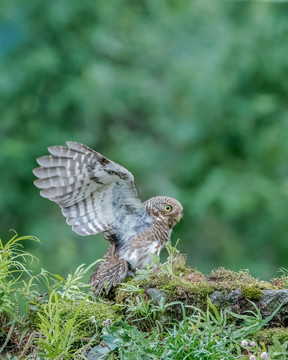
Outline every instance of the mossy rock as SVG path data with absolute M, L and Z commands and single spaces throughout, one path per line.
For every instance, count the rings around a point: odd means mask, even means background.
M 250 301 L 252 301 L 261 308 L 264 316 L 268 316 L 276 309 L 272 301 L 272 307 L 266 307 L 265 300 L 270 293 L 278 292 L 278 290 L 283 289 L 281 284 L 280 289 L 275 282 L 263 281 L 253 277 L 248 270 L 244 270 L 237 272 L 221 268 L 213 270 L 207 277 L 196 269 L 192 269 L 185 264 L 185 255 L 177 254 L 173 261 L 173 272 L 171 272 L 171 266 L 168 270 L 162 265 L 157 270 L 148 272 L 146 277 L 144 273 L 140 276 L 126 280 L 126 292 L 122 285 L 115 289 L 115 302 L 124 305 L 127 299 L 135 301 L 140 292 L 142 297 L 146 301 L 155 301 L 159 303 L 159 294 L 163 294 L 166 304 L 173 302 L 181 302 L 185 305 L 190 305 L 198 307 L 203 310 L 207 310 L 207 299 L 209 296 L 214 305 L 221 309 L 227 309 L 237 313 L 242 313 L 248 310 L 254 309 Z M 167 312 L 178 321 L 181 317 L 182 312 L 178 306 L 175 308 L 167 308 Z M 283 319 L 288 312 L 286 304 L 283 310 Z M 127 291 L 127 287 L 133 288 L 138 291 Z M 193 311 L 187 307 L 187 314 Z M 268 309 L 268 315 L 264 312 Z M 158 294 L 156 297 L 151 294 Z
M 127 285 L 140 288 L 145 292 L 149 289 L 154 288 L 165 292 L 166 302 L 180 301 L 202 307 L 206 307 L 206 302 L 207 296 L 211 294 L 215 291 L 219 291 L 224 294 L 240 288 L 242 292 L 243 297 L 249 300 L 259 300 L 262 295 L 262 290 L 268 290 L 277 289 L 277 286 L 269 282 L 256 279 L 249 274 L 248 270 L 237 272 L 220 268 L 212 271 L 210 275 L 206 276 L 200 272 L 185 265 L 185 257 L 178 255 L 178 258 L 174 265 L 173 274 L 169 274 L 165 272 L 158 271 L 145 278 L 138 279 L 137 277 L 128 279 Z M 134 297 L 119 287 L 115 292 L 116 303 L 123 303 L 127 297 Z

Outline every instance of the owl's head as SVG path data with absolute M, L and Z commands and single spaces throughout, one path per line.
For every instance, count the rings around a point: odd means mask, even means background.
M 164 221 L 168 224 L 169 228 L 173 228 L 177 222 L 179 222 L 183 215 L 183 207 L 180 202 L 173 198 L 164 196 L 159 196 L 148 199 L 144 204 L 146 207 L 147 213 L 152 216 L 159 221 Z

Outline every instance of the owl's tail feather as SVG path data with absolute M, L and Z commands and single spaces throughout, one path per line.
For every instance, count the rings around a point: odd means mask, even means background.
M 112 287 L 113 287 L 123 280 L 127 276 L 128 270 L 128 263 L 124 260 L 120 260 L 116 255 L 110 259 L 104 256 L 104 260 L 97 266 L 90 277 L 89 284 L 92 284 L 92 287 L 97 294 L 101 294 L 104 290 L 108 296 L 108 294 Z

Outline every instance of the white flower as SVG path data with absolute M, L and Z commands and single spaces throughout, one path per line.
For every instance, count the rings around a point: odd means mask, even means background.
M 108 318 L 109 319 L 107 319 L 104 321 L 102 323 L 103 326 L 107 326 L 112 325 L 112 320 Z
M 241 344 L 243 345 L 241 346 L 248 346 L 248 342 L 245 340 L 243 340 Z
M 254 347 L 255 345 L 256 347 L 256 344 L 253 340 L 250 345 Z
M 256 357 L 253 355 L 252 355 L 248 358 L 251 360 L 256 360 Z
M 268 359 L 268 356 L 266 352 L 263 352 L 260 357 L 262 358 L 260 359 Z

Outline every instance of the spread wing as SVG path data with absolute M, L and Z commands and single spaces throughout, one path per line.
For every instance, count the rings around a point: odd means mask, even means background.
M 123 167 L 113 162 L 86 146 L 76 142 L 68 141 L 67 146 L 53 146 L 48 148 L 51 155 L 41 157 L 36 160 L 40 166 L 32 171 L 38 179 L 34 183 L 41 191 L 41 195 L 60 205 L 63 215 L 67 218 L 67 222 L 75 232 L 81 235 L 90 235 L 108 231 L 110 238 L 119 241 L 124 241 L 136 235 L 140 227 L 144 226 L 150 221 L 147 215 L 146 210 L 140 199 L 134 183 L 133 175 Z

